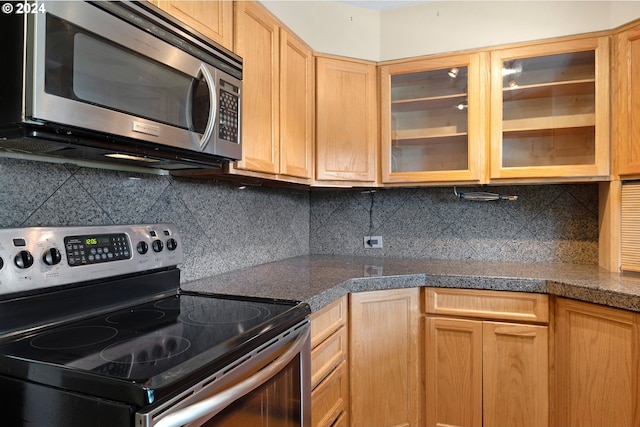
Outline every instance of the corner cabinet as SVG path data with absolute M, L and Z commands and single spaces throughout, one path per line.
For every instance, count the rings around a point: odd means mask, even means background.
M 236 52 L 243 57 L 243 88 L 242 123 L 243 159 L 230 169 L 229 173 L 305 183 L 311 178 L 312 164 L 314 93 L 313 89 L 314 75 L 312 50 L 279 23 L 263 6 L 256 2 L 244 1 L 235 3 Z
M 485 123 L 488 119 L 488 53 L 476 53 L 472 54 L 450 56 L 384 65 L 380 67 L 381 113 L 381 162 L 383 183 L 437 182 L 462 182 L 479 183 L 485 175 L 486 128 Z
M 556 304 L 555 356 L 556 366 L 556 415 L 555 425 L 559 427 L 636 426 L 640 424 L 640 397 L 639 393 L 640 359 L 640 314 L 632 312 L 558 297 Z
M 229 50 L 233 50 L 233 14 L 234 2 L 226 0 L 194 1 L 175 1 L 153 0 L 152 2 L 173 16 L 182 21 L 192 28 L 213 40 Z
M 340 58 L 319 56 L 316 61 L 316 185 L 345 185 L 340 182 L 348 181 L 360 186 L 373 185 L 376 180 L 378 135 L 377 116 L 377 98 L 376 67 L 374 63 Z
M 549 304 L 547 295 L 510 292 L 436 288 L 424 288 L 425 323 L 425 418 L 427 427 L 447 426 L 470 427 L 545 427 L 549 425 L 548 367 L 548 338 Z
M 350 294 L 350 341 L 349 345 L 350 353 L 351 414 L 350 427 L 420 427 L 421 390 L 419 352 L 420 335 L 419 330 L 419 288 L 375 291 Z
M 609 36 L 532 44 L 526 46 L 495 50 L 491 52 L 491 158 L 490 179 L 549 178 L 605 179 L 609 176 L 610 147 L 609 120 Z

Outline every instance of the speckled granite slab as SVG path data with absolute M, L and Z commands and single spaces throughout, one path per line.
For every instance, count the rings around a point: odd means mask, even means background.
M 597 266 L 589 265 L 506 263 L 428 260 L 347 256 L 312 255 L 290 258 L 183 283 L 182 289 L 204 292 L 296 300 L 308 302 L 314 312 L 340 297 L 353 292 L 425 286 L 546 293 L 640 312 L 640 278 L 624 276 L 606 271 Z

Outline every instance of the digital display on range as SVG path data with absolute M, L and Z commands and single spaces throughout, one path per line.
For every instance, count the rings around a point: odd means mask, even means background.
M 119 234 L 89 235 L 75 236 L 68 236 L 64 238 L 65 247 L 68 265 L 73 266 L 87 265 L 127 259 L 131 258 L 130 244 L 127 235 L 121 233 Z

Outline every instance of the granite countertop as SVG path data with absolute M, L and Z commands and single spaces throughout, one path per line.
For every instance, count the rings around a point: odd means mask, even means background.
M 182 284 L 182 290 L 306 301 L 314 312 L 344 295 L 354 292 L 424 286 L 546 293 L 640 312 L 640 277 L 612 273 L 593 265 L 504 263 L 410 259 L 320 255 L 308 255 L 259 265 L 188 282 Z

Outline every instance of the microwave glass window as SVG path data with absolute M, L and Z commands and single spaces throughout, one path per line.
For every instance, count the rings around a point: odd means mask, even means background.
M 192 91 L 193 95 L 192 100 L 192 111 L 202 113 L 193 116 L 193 130 L 198 133 L 203 134 L 209 119 L 210 102 L 209 87 L 203 76 L 198 79 L 194 79 Z
M 192 77 L 107 40 L 101 38 L 54 16 L 47 15 L 47 34 L 45 78 L 45 91 L 51 94 L 108 108 L 151 120 L 202 133 L 209 118 L 209 90 L 203 79 Z

